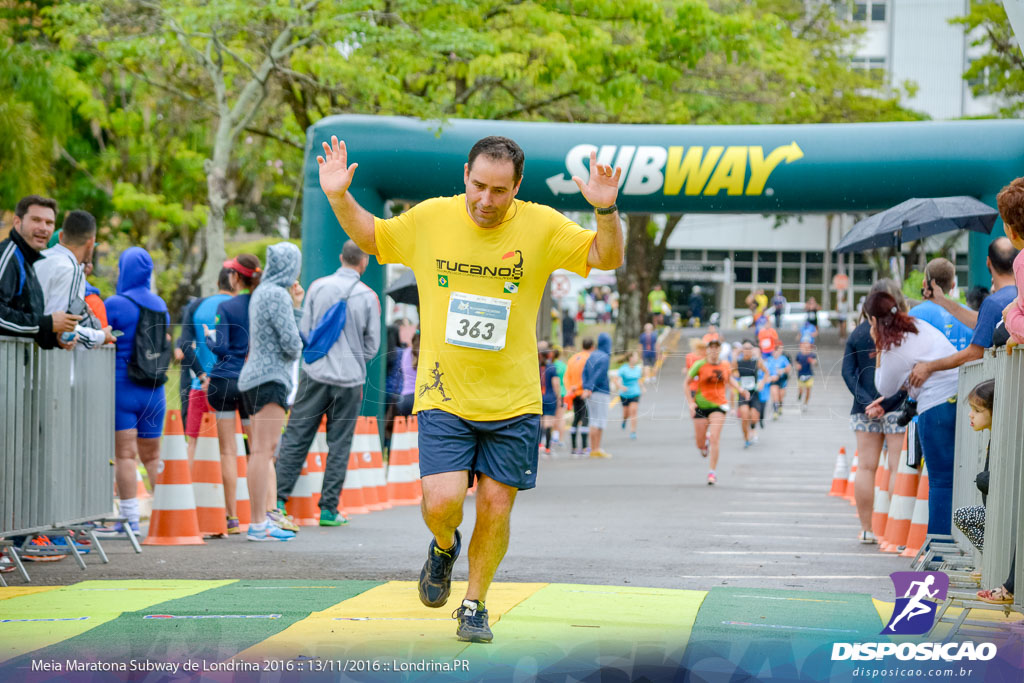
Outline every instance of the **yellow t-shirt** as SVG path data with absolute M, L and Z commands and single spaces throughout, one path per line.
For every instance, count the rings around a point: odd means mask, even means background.
M 564 268 L 585 276 L 589 273 L 587 258 L 596 233 L 584 229 L 555 210 L 544 205 L 515 200 L 501 226 L 487 229 L 478 227 L 467 212 L 465 194 L 428 200 L 393 218 L 375 220 L 376 245 L 381 263 L 401 263 L 413 269 L 419 290 L 421 336 L 414 412 L 437 408 L 469 420 L 492 421 L 541 412 L 541 395 L 536 346 L 536 323 L 539 306 L 549 275 L 556 269 Z M 446 343 L 446 325 L 452 293 L 511 301 L 505 345 L 501 350 L 485 350 Z

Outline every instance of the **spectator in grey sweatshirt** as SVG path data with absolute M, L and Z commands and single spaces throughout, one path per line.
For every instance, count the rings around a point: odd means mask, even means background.
M 291 366 L 300 356 L 302 344 L 298 328 L 304 291 L 297 281 L 301 266 L 301 252 L 294 244 L 283 242 L 268 247 L 265 268 L 259 287 L 252 293 L 249 306 L 250 330 L 249 354 L 239 376 L 238 385 L 251 418 L 252 448 L 247 476 L 253 517 L 246 537 L 251 541 L 291 540 L 296 533 L 280 527 L 280 520 L 273 520 L 268 514 L 274 508 L 275 494 L 273 459 L 284 424 L 288 396 L 292 388 Z
M 313 282 L 305 300 L 300 330 L 307 343 L 301 368 L 296 401 L 282 440 L 277 467 L 277 496 L 279 501 L 287 501 L 296 483 L 323 416 L 327 417 L 326 432 L 328 451 L 320 501 L 320 526 L 340 526 L 348 521 L 338 510 L 339 497 L 345 478 L 352 439 L 362 400 L 367 363 L 374 358 L 380 346 L 381 336 L 379 299 L 372 289 L 359 280 L 368 265 L 368 256 L 350 239 L 343 245 L 340 268 L 336 272 Z M 339 331 L 341 302 L 345 302 L 345 324 Z

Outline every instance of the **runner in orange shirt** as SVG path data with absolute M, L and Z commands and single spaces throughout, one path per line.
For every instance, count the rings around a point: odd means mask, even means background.
M 749 392 L 738 384 L 732 374 L 732 365 L 720 360 L 721 341 L 713 339 L 707 344 L 707 355 L 705 359 L 697 361 L 688 372 L 687 377 L 698 381 L 695 395 L 685 394 L 690 413 L 694 420 L 696 442 L 702 456 L 706 457 L 710 455 L 708 485 L 717 484 L 716 468 L 719 456 L 719 445 L 728 405 L 726 387 L 730 386 L 745 398 L 749 398 Z
M 589 418 L 585 399 L 582 398 L 582 376 L 583 368 L 593 349 L 594 339 L 589 337 L 582 340 L 582 350 L 574 355 L 569 359 L 564 377 L 566 388 L 565 402 L 567 408 L 571 407 L 573 411 L 573 422 L 570 430 L 572 451 L 572 455 L 576 456 L 585 455 L 588 449 L 589 428 L 588 424 Z M 577 433 L 580 437 L 581 447 L 577 448 Z

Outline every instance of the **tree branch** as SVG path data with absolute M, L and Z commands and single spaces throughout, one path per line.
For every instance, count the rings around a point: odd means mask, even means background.
M 272 139 L 300 150 L 304 150 L 304 144 L 295 141 L 281 135 L 276 134 L 266 130 L 262 130 L 248 126 L 242 129 L 243 131 L 255 134 L 267 138 Z
M 102 191 L 109 197 L 113 197 L 113 189 L 108 183 L 104 184 L 95 177 L 70 154 L 63 145 L 57 144 L 56 146 L 62 158 L 66 161 L 76 170 L 81 173 L 95 186 Z

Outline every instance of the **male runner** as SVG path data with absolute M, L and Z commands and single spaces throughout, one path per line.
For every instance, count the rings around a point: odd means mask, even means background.
M 348 164 L 346 145 L 333 136 L 318 159 L 321 186 L 345 232 L 367 253 L 377 255 L 382 263 L 399 262 L 412 268 L 419 284 L 421 333 L 415 411 L 418 415 L 423 517 L 433 536 L 419 582 L 419 597 L 426 606 L 441 607 L 449 598 L 452 569 L 462 545 L 460 526 L 468 484 L 477 477 L 476 524 L 469 548 L 469 581 L 465 599 L 455 613 L 459 640 L 488 643 L 493 638 L 485 605 L 487 590 L 508 546 L 510 513 L 518 491 L 535 487 L 542 394 L 537 379 L 535 326 L 541 297 L 551 271 L 562 267 L 586 277 L 590 268 L 614 269 L 623 263 L 623 238 L 615 203 L 621 170 L 599 163 L 591 153 L 589 180 L 573 177 L 584 197 L 596 210 L 597 232 L 589 232 L 549 207 L 514 199 L 521 185 L 524 155 L 517 143 L 505 137 L 487 137 L 475 143 L 464 166 L 465 195 L 427 200 L 391 220 L 376 219 L 359 205 L 348 191 L 358 164 Z

